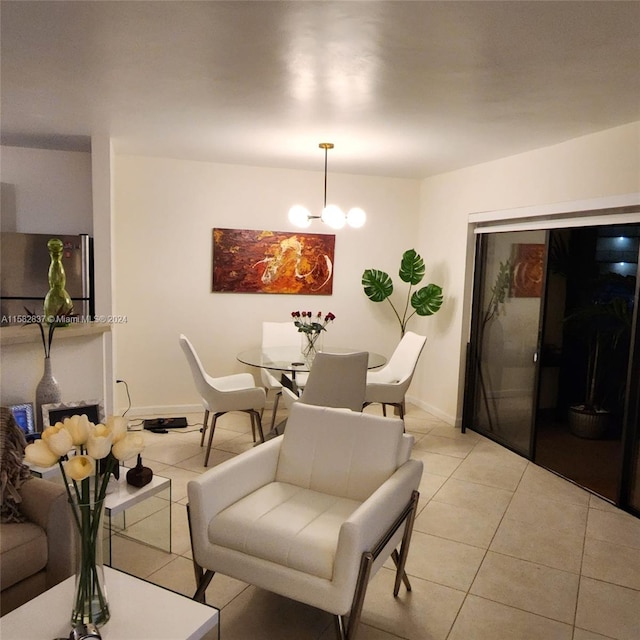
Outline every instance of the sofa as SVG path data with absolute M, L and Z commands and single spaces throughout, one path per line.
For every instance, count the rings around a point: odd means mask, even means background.
M 7 409 L 3 408 L 0 418 L 1 436 L 2 516 L 0 524 L 0 615 L 4 615 L 62 581 L 74 573 L 76 531 L 64 486 L 47 480 L 31 477 L 22 462 L 25 440 Z

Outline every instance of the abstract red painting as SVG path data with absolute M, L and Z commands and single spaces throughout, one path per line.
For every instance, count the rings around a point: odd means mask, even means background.
M 218 292 L 332 295 L 335 235 L 283 232 L 260 230 L 227 229 L 213 228 L 213 271 L 212 292 Z

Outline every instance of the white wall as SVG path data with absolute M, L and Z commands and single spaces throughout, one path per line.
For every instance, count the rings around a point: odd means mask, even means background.
M 640 188 L 640 121 L 631 124 L 576 139 L 557 145 L 426 179 L 422 182 L 421 189 L 419 246 L 434 280 L 445 285 L 446 304 L 429 325 L 429 340 L 414 381 L 413 392 L 423 407 L 452 422 L 460 422 L 462 410 L 462 395 L 464 379 L 464 351 L 468 336 L 471 276 L 473 266 L 470 262 L 468 216 L 474 212 L 525 207 L 638 192 Z
M 260 344 L 261 321 L 287 321 L 293 309 L 332 311 L 337 317 L 325 338 L 325 346 L 348 346 L 390 354 L 399 339 L 399 326 L 387 304 L 374 304 L 365 297 L 360 281 L 364 268 L 381 268 L 397 278 L 401 254 L 416 243 L 419 181 L 329 173 L 329 200 L 346 208 L 359 205 L 368 212 L 367 226 L 358 230 L 346 228 L 336 233 L 334 290 L 332 296 L 311 296 L 211 293 L 212 228 L 216 227 L 293 231 L 286 216 L 291 204 L 302 203 L 319 210 L 322 204 L 323 173 L 227 165 L 158 158 L 116 155 L 114 161 L 114 313 L 127 317 L 127 322 L 114 327 L 115 376 L 128 382 L 135 411 L 181 411 L 199 404 L 185 359 L 178 345 L 178 335 L 183 332 L 190 338 L 212 376 L 250 370 L 235 360 L 237 352 Z M 325 233 L 331 231 L 318 221 L 307 231 Z
M 2 191 L 2 230 L 24 233 L 93 234 L 92 215 L 91 154 L 86 152 L 73 152 L 2 146 L 0 152 Z
M 2 189 L 2 219 L 1 230 L 31 233 L 73 234 L 85 233 L 93 234 L 92 170 L 91 153 L 59 151 L 2 146 L 0 150 Z M 53 372 L 60 385 L 63 402 L 96 399 L 103 401 L 109 410 L 110 401 L 104 368 L 105 346 L 109 339 L 108 334 L 65 340 L 59 338 L 62 328 L 55 333 L 51 357 Z M 43 371 L 43 351 L 37 328 L 33 327 L 35 342 L 21 344 L 3 344 L 0 353 L 1 374 L 0 401 L 5 404 L 35 402 L 35 389 Z M 12 331 L 3 328 L 3 336 Z

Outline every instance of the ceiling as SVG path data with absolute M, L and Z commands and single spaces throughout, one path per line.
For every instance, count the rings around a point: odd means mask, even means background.
M 1 1 L 1 131 L 3 144 L 66 149 L 88 149 L 91 134 L 110 134 L 117 152 L 286 168 L 322 169 L 324 160 L 318 142 L 336 143 L 328 158 L 330 170 L 362 174 L 420 178 L 549 145 L 640 119 L 640 2 L 330 1 L 247 1 L 39 2 Z

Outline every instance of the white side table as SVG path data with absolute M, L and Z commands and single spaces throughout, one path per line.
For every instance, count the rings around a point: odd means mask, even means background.
M 99 630 L 104 640 L 211 640 L 219 637 L 219 610 L 208 605 L 199 603 L 184 596 L 105 566 L 105 580 L 111 615 L 110 620 Z M 56 638 L 68 638 L 71 630 L 70 620 L 75 580 L 73 576 L 0 618 L 0 635 L 3 640 L 52 640 Z
M 150 483 L 141 488 L 134 487 L 126 483 L 126 474 L 129 469 L 125 467 L 120 467 L 120 477 L 118 481 L 111 484 L 105 499 L 105 508 L 106 524 L 108 528 L 108 550 L 105 562 L 108 566 L 112 564 L 112 540 L 115 530 L 113 518 L 122 513 L 123 521 L 123 528 L 118 530 L 118 534 L 130 537 L 125 533 L 126 529 L 125 511 L 147 499 L 164 491 L 168 491 L 167 515 L 167 547 L 157 547 L 171 554 L 171 479 L 154 475 Z M 132 538 L 138 541 L 145 541 L 138 538 Z

